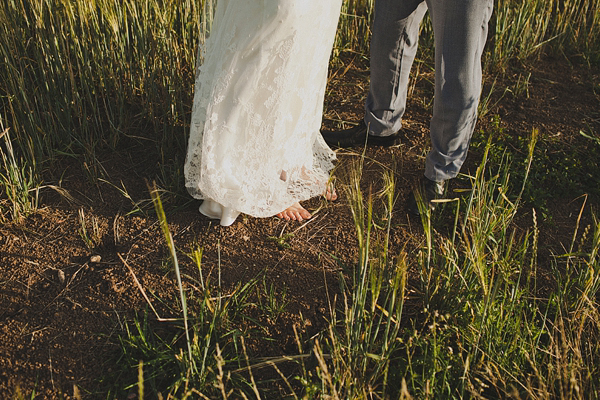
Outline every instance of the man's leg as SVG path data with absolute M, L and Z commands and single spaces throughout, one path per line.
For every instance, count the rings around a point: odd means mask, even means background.
M 371 42 L 371 78 L 370 89 L 365 106 L 365 118 L 358 126 L 340 131 L 321 132 L 324 139 L 330 146 L 349 147 L 367 144 L 382 146 L 392 146 L 398 144 L 400 136 L 398 132 L 402 126 L 401 119 L 405 111 L 407 90 L 410 70 L 417 50 L 419 29 L 420 23 L 428 8 L 424 0 L 376 0 L 375 5 L 375 17 Z
M 386 136 L 398 132 L 402 127 L 401 119 L 405 111 L 410 70 L 417 51 L 419 30 L 420 23 L 427 10 L 427 4 L 421 0 L 377 0 L 375 4 L 375 16 L 370 47 L 370 74 L 371 78 L 370 89 L 365 106 L 365 122 L 369 129 L 369 133 L 375 136 Z
M 434 182 L 439 182 L 453 178 L 457 175 L 466 157 L 471 136 L 476 123 L 482 80 L 481 57 L 487 37 L 487 27 L 493 8 L 493 0 L 427 0 L 434 30 L 435 42 L 435 94 L 433 114 L 430 125 L 430 130 L 432 149 L 426 159 L 425 177 Z

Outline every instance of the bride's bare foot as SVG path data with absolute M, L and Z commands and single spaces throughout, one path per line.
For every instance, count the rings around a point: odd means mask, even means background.
M 337 200 L 338 196 L 336 191 L 334 187 L 332 186 L 328 186 L 324 195 L 325 199 L 329 201 L 333 201 Z
M 310 219 L 312 215 L 304 208 L 298 203 L 296 203 L 276 215 L 277 217 L 287 220 L 302 221 L 306 219 Z

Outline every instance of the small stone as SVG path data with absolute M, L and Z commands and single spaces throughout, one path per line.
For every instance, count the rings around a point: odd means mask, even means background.
M 90 262 L 95 263 L 99 263 L 101 260 L 101 256 L 99 255 L 94 255 L 90 257 Z
M 57 274 L 59 282 L 62 284 L 66 283 L 65 282 L 65 275 L 64 271 L 60 270 L 57 270 Z

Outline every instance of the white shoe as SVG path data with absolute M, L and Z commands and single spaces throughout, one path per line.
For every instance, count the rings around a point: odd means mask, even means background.
M 220 225 L 223 226 L 229 226 L 233 224 L 240 213 L 236 211 L 229 208 L 223 207 L 220 221 Z
M 200 213 L 212 219 L 220 219 L 222 215 L 222 208 L 220 204 L 210 199 L 205 199 L 201 205 L 199 209 Z
M 211 219 L 220 219 L 220 226 L 229 226 L 233 224 L 240 213 L 236 211 L 229 208 L 223 207 L 217 202 L 210 199 L 205 199 L 201 205 L 199 209 L 200 213 Z

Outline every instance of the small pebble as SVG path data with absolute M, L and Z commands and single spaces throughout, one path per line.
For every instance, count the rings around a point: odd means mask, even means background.
M 97 263 L 101 261 L 101 256 L 99 255 L 94 255 L 90 257 L 90 262 L 95 263 Z
M 65 275 L 64 271 L 60 270 L 57 270 L 57 274 L 59 282 L 62 284 L 66 283 L 65 282 Z

